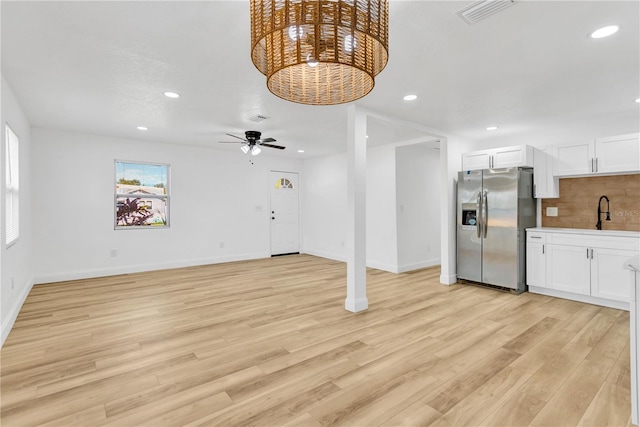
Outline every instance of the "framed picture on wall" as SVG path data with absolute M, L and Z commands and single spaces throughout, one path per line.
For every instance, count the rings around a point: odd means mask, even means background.
M 170 188 L 170 165 L 166 164 L 115 160 L 115 182 L 114 213 L 115 229 L 152 228 L 169 228 Z

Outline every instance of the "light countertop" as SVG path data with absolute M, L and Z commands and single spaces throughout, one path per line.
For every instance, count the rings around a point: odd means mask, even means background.
M 584 235 L 607 236 L 630 237 L 640 238 L 640 232 L 636 231 L 605 230 L 587 229 L 556 228 L 552 227 L 537 227 L 533 228 L 526 228 L 527 231 L 537 232 L 556 233 L 575 234 Z

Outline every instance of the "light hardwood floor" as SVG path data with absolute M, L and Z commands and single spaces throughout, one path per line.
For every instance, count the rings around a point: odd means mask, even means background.
M 517 296 L 489 289 L 459 284 L 448 287 L 438 284 L 439 268 L 398 275 L 369 269 L 368 274 L 369 310 L 355 315 L 344 310 L 346 265 L 312 256 L 298 255 L 260 260 L 127 275 L 36 286 L 30 294 L 1 353 L 1 426 L 55 425 L 108 426 L 305 426 L 328 425 L 369 426 L 490 426 L 624 426 L 630 424 L 629 319 L 627 312 L 526 293 Z

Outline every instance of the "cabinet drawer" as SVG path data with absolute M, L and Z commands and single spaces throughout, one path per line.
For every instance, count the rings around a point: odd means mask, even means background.
M 538 243 L 546 243 L 547 239 L 547 233 L 541 232 L 535 232 L 527 231 L 527 242 Z
M 640 250 L 640 240 L 636 238 L 632 237 L 606 236 L 567 234 L 562 234 L 550 233 L 546 240 L 550 244 L 556 244 L 572 246 L 579 246 L 593 248 L 603 248 L 627 250 Z

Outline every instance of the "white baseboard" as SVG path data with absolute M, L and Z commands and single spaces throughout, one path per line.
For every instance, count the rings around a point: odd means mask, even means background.
M 31 279 L 24 288 L 22 292 L 17 299 L 11 308 L 8 315 L 3 320 L 0 329 L 0 347 L 2 347 L 12 328 L 25 301 L 27 297 L 34 285 L 34 281 L 35 280 Z
M 553 289 L 544 288 L 529 286 L 529 292 L 549 296 L 573 300 L 590 304 L 598 305 L 627 311 L 630 311 L 630 302 L 625 302 L 610 300 L 590 296 L 571 293 Z
M 440 274 L 440 283 L 445 285 L 449 285 L 454 284 L 457 282 L 457 275 L 446 275 L 442 274 L 441 276 Z
M 310 250 L 304 249 L 300 252 L 310 255 L 328 259 L 342 262 L 346 262 L 346 257 L 344 256 L 322 251 Z
M 135 273 L 168 269 L 188 267 L 229 262 L 267 258 L 271 257 L 270 253 L 259 252 L 261 253 L 253 253 L 211 258 L 195 259 L 158 263 L 105 268 L 86 270 L 79 270 L 61 273 L 47 274 L 36 276 L 35 283 L 40 284 L 83 279 Z
M 440 259 L 438 258 L 422 261 L 414 263 L 404 264 L 398 267 L 398 272 L 400 273 L 417 270 L 435 266 L 440 265 Z
M 367 267 L 389 272 L 394 273 L 396 274 L 400 272 L 397 265 L 374 261 L 367 260 L 366 265 Z

